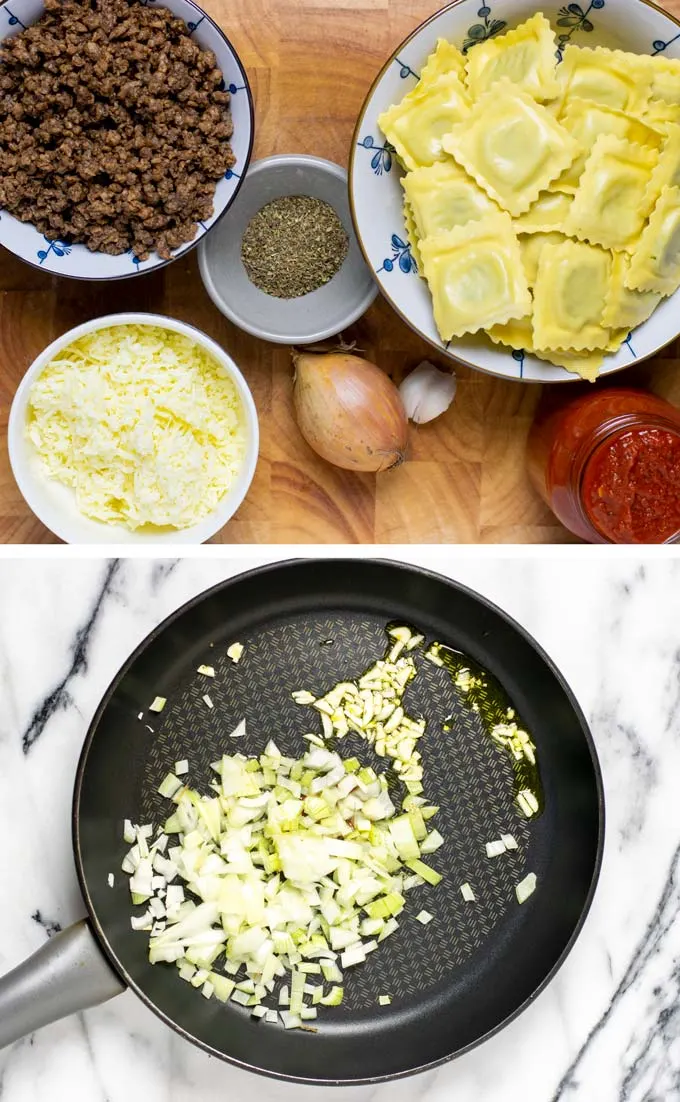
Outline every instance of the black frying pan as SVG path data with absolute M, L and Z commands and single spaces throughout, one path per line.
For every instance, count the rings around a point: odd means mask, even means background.
M 433 574 L 390 562 L 367 560 L 313 560 L 276 564 L 218 585 L 174 613 L 142 643 L 114 679 L 92 720 L 78 768 L 73 805 L 73 837 L 77 870 L 90 920 L 67 931 L 0 982 L 0 1043 L 6 1043 L 48 1021 L 114 995 L 128 984 L 164 1022 L 209 1052 L 248 1069 L 315 1084 L 373 1082 L 430 1068 L 474 1046 L 519 1014 L 553 976 L 573 944 L 590 905 L 600 867 L 604 827 L 603 784 L 591 735 L 574 697 L 551 661 L 519 625 L 476 593 Z M 159 782 L 177 758 L 189 757 L 192 781 L 201 788 L 209 779 L 209 762 L 222 754 L 230 731 L 246 715 L 249 735 L 237 745 L 239 751 L 255 755 L 272 736 L 286 753 L 300 755 L 313 717 L 291 701 L 290 690 L 309 686 L 323 692 L 339 680 L 362 673 L 384 650 L 386 623 L 403 620 L 471 657 L 498 680 L 537 745 L 545 797 L 544 814 L 529 824 L 514 812 L 511 764 L 484 733 L 481 719 L 458 695 L 447 672 L 425 663 L 406 698 L 413 713 L 428 716 L 428 730 L 422 744 L 428 798 L 442 806 L 435 823 L 447 841 L 432 862 L 446 877 L 437 888 L 421 887 L 401 917 L 400 929 L 365 964 L 346 973 L 344 1005 L 318 1015 L 318 1033 L 290 1031 L 252 1019 L 242 1007 L 207 1000 L 177 977 L 175 967 L 147 963 L 147 935 L 131 931 L 128 880 L 120 871 L 123 818 L 158 823 L 167 815 L 167 803 L 155 792 Z M 483 843 L 510 829 L 521 843 L 520 855 L 488 861 Z M 514 886 L 528 869 L 537 873 L 538 889 L 522 907 L 514 899 Z M 206 660 L 219 671 L 209 688 L 216 709 L 209 713 L 201 698 L 206 688 L 194 671 Z M 163 714 L 137 719 L 156 694 L 169 698 Z M 237 667 L 226 658 L 225 646 L 237 640 L 245 645 L 245 656 Z M 459 886 L 466 879 L 479 887 L 476 904 L 465 904 Z M 426 928 L 413 920 L 422 906 L 436 918 Z M 392 994 L 391 1006 L 377 1006 L 378 993 Z M 357 749 L 346 739 L 343 754 Z

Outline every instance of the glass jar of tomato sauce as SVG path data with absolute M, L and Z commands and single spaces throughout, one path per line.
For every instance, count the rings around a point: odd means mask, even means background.
M 538 413 L 529 437 L 527 458 L 530 480 L 559 520 L 571 531 L 590 543 L 670 543 L 680 540 L 680 410 L 654 395 L 639 390 L 610 387 L 555 403 L 549 393 Z

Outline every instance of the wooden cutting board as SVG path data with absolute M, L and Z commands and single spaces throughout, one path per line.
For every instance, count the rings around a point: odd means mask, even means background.
M 531 490 L 525 473 L 524 447 L 541 387 L 499 380 L 457 366 L 458 394 L 448 413 L 431 425 L 412 429 L 411 459 L 399 469 L 376 477 L 339 471 L 317 458 L 299 436 L 291 411 L 292 372 L 288 350 L 259 342 L 235 328 L 213 307 L 200 281 L 195 252 L 158 273 L 102 287 L 54 277 L 25 265 L 0 248 L 0 513 L 0 542 L 54 542 L 25 505 L 11 475 L 5 442 L 9 404 L 25 369 L 46 344 L 72 326 L 104 313 L 135 308 L 169 314 L 197 325 L 223 345 L 240 365 L 253 391 L 261 422 L 261 455 L 253 486 L 238 514 L 215 540 L 224 543 L 270 543 L 567 542 L 573 540 Z M 207 0 L 202 4 L 231 38 L 249 74 L 256 104 L 256 158 L 283 152 L 313 153 L 346 165 L 355 119 L 375 75 L 398 43 L 435 9 L 430 0 Z M 405 370 L 425 357 L 437 363 L 437 355 L 379 299 L 362 321 L 346 334 L 399 382 Z M 676 344 L 654 362 L 618 375 L 621 385 L 647 385 L 680 405 L 679 349 Z M 668 0 L 667 8 L 680 17 L 680 0 Z

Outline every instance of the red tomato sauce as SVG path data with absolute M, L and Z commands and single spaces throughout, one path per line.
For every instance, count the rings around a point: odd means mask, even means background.
M 680 532 L 680 434 L 668 429 L 653 427 L 637 427 L 617 434 L 596 448 L 585 466 L 581 488 L 583 505 L 592 522 L 605 538 L 617 543 L 663 543 Z

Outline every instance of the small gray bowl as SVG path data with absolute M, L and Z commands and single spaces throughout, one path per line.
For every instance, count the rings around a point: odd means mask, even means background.
M 322 340 L 337 334 L 364 314 L 379 291 L 365 263 L 354 233 L 348 202 L 347 175 L 343 168 L 327 160 L 307 155 L 279 155 L 252 163 L 238 195 L 228 212 L 199 247 L 199 267 L 206 290 L 219 310 L 240 328 L 263 340 L 287 344 L 306 344 Z M 282 195 L 310 195 L 326 202 L 335 209 L 349 236 L 349 251 L 340 271 L 323 287 L 300 298 L 280 299 L 263 293 L 250 282 L 241 260 L 241 240 L 249 221 L 266 203 Z

